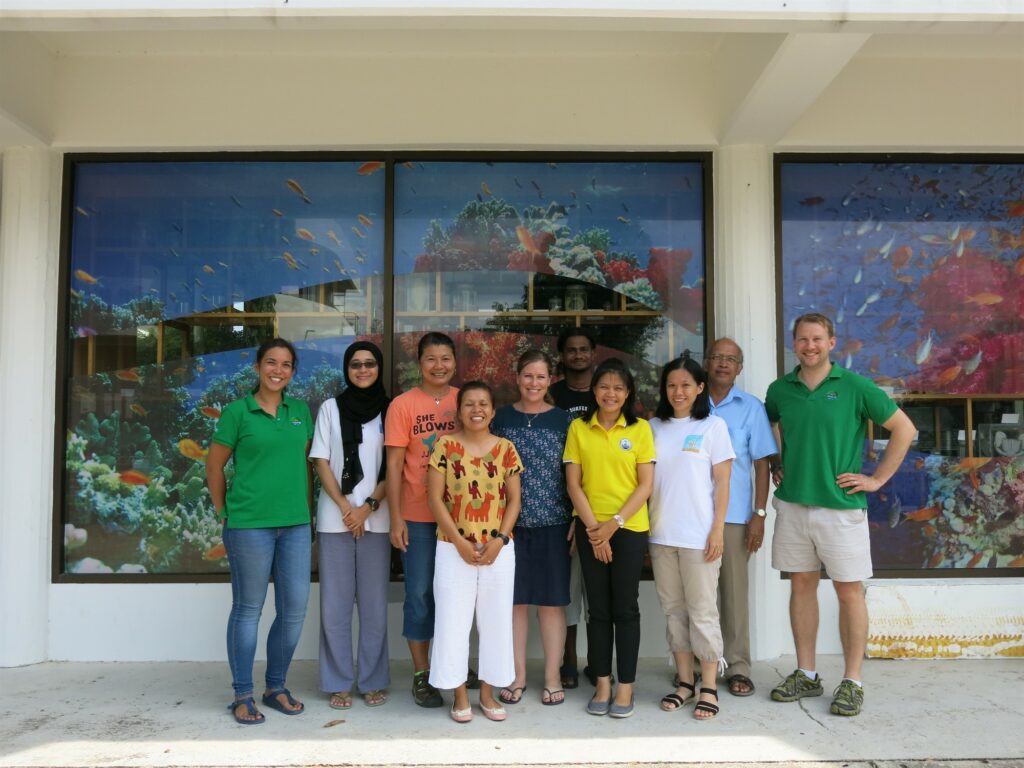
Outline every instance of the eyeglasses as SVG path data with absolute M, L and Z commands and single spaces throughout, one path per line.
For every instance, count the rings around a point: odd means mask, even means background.
M 742 363 L 742 359 L 738 357 L 730 355 L 714 354 L 708 356 L 708 360 L 715 363 L 724 362 L 734 365 L 738 365 Z
M 364 369 L 372 369 L 377 368 L 377 364 L 376 360 L 368 360 L 364 361 L 351 361 L 349 364 L 349 368 L 355 370 Z

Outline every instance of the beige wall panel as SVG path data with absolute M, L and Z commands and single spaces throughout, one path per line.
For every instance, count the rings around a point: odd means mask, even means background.
M 448 59 L 237 56 L 233 57 L 87 57 L 65 59 L 60 68 L 54 125 L 55 145 L 64 148 L 213 148 L 476 147 L 667 148 L 711 146 L 715 141 L 706 59 L 697 57 L 641 56 L 538 58 L 491 57 Z
M 869 58 L 852 61 L 782 140 L 779 147 L 834 147 L 838 149 L 891 148 L 902 151 L 957 150 L 1020 150 L 1024 144 L 1024 59 L 961 60 Z

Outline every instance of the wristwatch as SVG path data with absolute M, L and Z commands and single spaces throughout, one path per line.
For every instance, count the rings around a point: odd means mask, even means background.
M 766 518 L 767 514 L 765 509 L 761 508 L 757 509 L 756 509 L 755 513 L 757 517 L 762 518 Z
M 380 506 L 380 502 L 376 499 L 371 496 L 366 499 L 364 503 L 369 506 L 372 513 L 378 510 Z
M 619 528 L 624 527 L 625 523 L 624 519 L 621 515 L 617 514 L 612 518 L 617 524 Z
M 503 543 L 503 545 L 508 545 L 510 541 L 510 537 L 508 535 L 496 530 L 492 530 L 492 537 L 500 539 Z

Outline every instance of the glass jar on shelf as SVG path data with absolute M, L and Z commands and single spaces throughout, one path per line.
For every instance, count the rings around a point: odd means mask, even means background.
M 566 288 L 565 295 L 565 310 L 571 312 L 581 312 L 587 310 L 587 295 L 585 286 L 581 285 L 573 285 Z

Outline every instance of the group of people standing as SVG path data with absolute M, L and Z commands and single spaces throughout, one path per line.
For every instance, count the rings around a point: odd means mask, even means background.
M 420 384 L 390 401 L 383 388 L 381 351 L 369 341 L 352 344 L 344 355 L 345 390 L 321 406 L 314 425 L 308 407 L 284 393 L 299 361 L 291 344 L 278 338 L 264 344 L 255 357 L 259 383 L 254 393 L 224 408 L 206 461 L 211 498 L 223 520 L 234 597 L 228 625 L 228 651 L 235 696 L 229 710 L 240 724 L 265 721 L 254 700 L 252 670 L 258 622 L 270 577 L 274 577 L 276 614 L 268 639 L 264 706 L 292 716 L 305 710 L 285 686 L 287 669 L 300 634 L 309 590 L 311 463 L 322 483 L 316 515 L 321 599 L 320 684 L 334 709 L 349 709 L 358 690 L 368 707 L 386 703 L 388 692 L 387 595 L 392 545 L 401 553 L 405 585 L 403 629 L 413 663 L 412 697 L 422 707 L 443 707 L 442 690 L 454 691 L 449 717 L 462 724 L 474 718 L 468 689 L 479 687 L 479 712 L 497 722 L 527 693 L 526 654 L 530 606 L 535 606 L 544 654 L 543 705 L 558 706 L 578 683 L 575 626 L 585 617 L 589 658 L 584 673 L 596 687 L 586 712 L 623 718 L 633 715 L 640 636 L 639 583 L 646 552 L 650 557 L 675 667 L 674 689 L 660 701 L 664 711 L 679 711 L 693 701 L 695 718 L 707 721 L 719 712 L 717 678 L 726 669 L 729 692 L 751 696 L 746 560 L 762 546 L 770 470 L 775 470 L 788 524 L 784 538 L 777 523 L 772 564 L 793 573 L 792 620 L 800 668 L 772 692 L 772 699 L 788 701 L 821 692 L 813 661 L 818 573 L 822 562 L 836 583 L 844 650 L 856 655 L 861 615 L 854 596 L 871 567 L 848 567 L 850 552 L 837 553 L 835 540 L 818 540 L 819 525 L 796 517 L 822 515 L 863 501 L 863 490 L 876 490 L 899 465 L 905 425 L 854 376 L 827 361 L 835 333 L 815 316 L 798 320 L 793 340 L 802 365 L 769 389 L 768 409 L 734 385 L 744 358 L 730 339 L 716 340 L 702 365 L 685 355 L 664 365 L 654 419 L 637 417 L 635 378 L 622 361 L 611 357 L 594 366 L 595 339 L 584 329 L 569 329 L 558 338 L 563 378 L 556 384 L 554 361 L 538 348 L 525 351 L 516 362 L 517 401 L 499 408 L 487 382 L 470 380 L 455 388 L 456 346 L 444 333 L 425 333 L 418 345 Z M 832 508 L 819 510 L 820 498 L 800 496 L 825 476 L 828 455 L 810 478 L 804 466 L 810 452 L 835 453 L 827 438 L 811 440 L 801 396 L 832 404 L 834 391 L 815 398 L 819 383 L 835 378 L 869 398 L 843 398 L 844 423 L 872 418 L 893 431 L 890 446 L 873 476 L 859 475 L 860 455 L 844 449 L 830 483 Z M 479 638 L 478 673 L 470 668 L 470 634 L 475 621 Z M 768 416 L 785 427 L 780 461 Z M 859 687 L 859 663 L 847 656 L 847 681 Z M 808 328 L 826 330 L 826 338 L 803 343 Z M 353 655 L 352 618 L 358 608 L 358 644 Z M 234 456 L 234 477 L 228 484 L 224 465 Z

